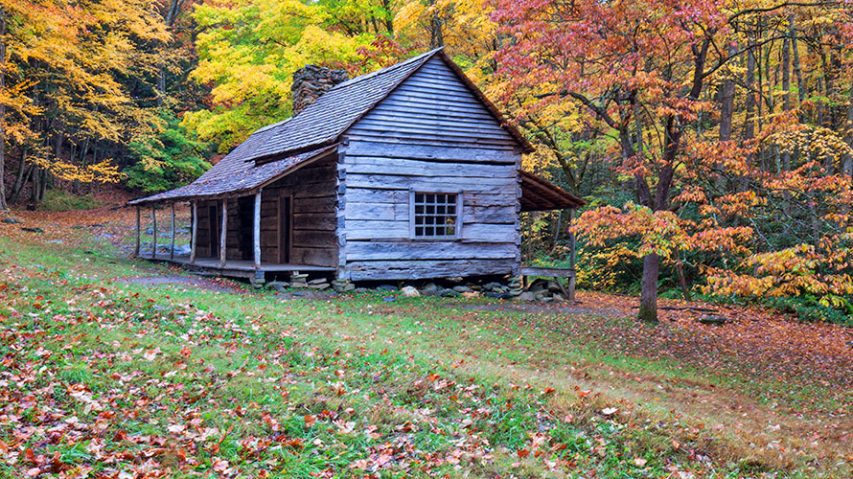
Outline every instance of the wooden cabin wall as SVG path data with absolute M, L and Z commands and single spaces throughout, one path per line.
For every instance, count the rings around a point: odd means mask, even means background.
M 292 222 L 290 263 L 323 266 L 336 266 L 338 259 L 338 251 L 335 232 L 336 220 L 335 208 L 336 202 L 336 155 L 329 155 L 302 168 L 263 189 L 262 197 L 261 244 L 263 262 L 277 263 L 279 256 L 278 209 L 281 196 L 291 196 Z
M 520 265 L 520 247 L 519 216 L 521 191 L 518 170 L 521 156 L 516 143 L 472 93 L 439 58 L 434 58 L 346 133 L 348 143 L 343 149 L 345 228 L 340 243 L 345 245 L 342 261 L 345 265 L 343 276 L 356 280 L 411 279 L 437 277 L 516 273 Z M 453 241 L 410 239 L 410 194 L 412 190 L 420 192 L 459 192 L 462 196 L 463 209 L 461 238 Z
M 211 219 L 208 213 L 208 208 L 213 202 L 202 201 L 197 204 L 197 211 L 198 217 L 196 239 L 196 256 L 200 258 L 205 258 L 218 256 L 218 252 L 211 252 L 209 247 L 210 243 L 210 231 L 211 233 L 210 223 Z M 217 221 L 217 219 L 212 220 Z

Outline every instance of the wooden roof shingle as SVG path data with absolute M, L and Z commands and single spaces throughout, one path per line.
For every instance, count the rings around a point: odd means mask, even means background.
M 528 152 L 533 149 L 520 132 L 505 121 L 498 110 L 445 54 L 441 47 L 381 70 L 354 78 L 333 87 L 294 117 L 259 129 L 193 183 L 173 190 L 133 200 L 127 204 L 134 205 L 181 201 L 194 198 L 217 197 L 249 192 L 285 175 L 301 164 L 328 152 L 350 127 L 387 97 L 408 78 L 433 57 L 439 56 L 456 72 L 460 79 L 484 104 L 497 120 L 518 142 L 523 151 Z

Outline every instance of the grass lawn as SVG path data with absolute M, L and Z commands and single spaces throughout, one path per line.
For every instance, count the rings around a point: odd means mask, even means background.
M 581 293 L 582 308 L 569 312 L 553 307 L 518 307 L 483 299 L 402 298 L 373 293 L 317 300 L 290 299 L 227 281 L 161 284 L 136 278 L 184 275 L 178 271 L 130 259 L 113 245 L 123 243 L 131 219 L 125 213 L 99 213 L 97 227 L 77 214 L 21 214 L 26 224 L 42 227 L 43 233 L 21 232 L 18 225 L 0 224 L 0 477 L 531 477 L 623 478 L 850 477 L 850 438 L 851 334 L 840 326 L 799 324 L 749 310 L 733 310 L 737 325 L 699 327 L 676 312 L 658 327 L 639 326 L 631 319 L 625 298 Z

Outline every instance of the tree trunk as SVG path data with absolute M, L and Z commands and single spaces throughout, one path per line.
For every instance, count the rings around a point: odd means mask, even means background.
M 28 172 L 32 169 L 27 166 L 26 159 L 27 151 L 26 147 L 22 147 L 21 152 L 21 158 L 15 181 L 13 185 L 9 200 L 12 204 L 16 201 L 28 177 Z
M 732 132 L 735 90 L 736 85 L 734 79 L 727 79 L 722 84 L 720 88 L 719 98 L 720 106 L 720 124 L 719 137 L 720 141 L 730 141 Z M 737 53 L 737 44 L 733 42 L 728 49 L 728 54 L 733 55 Z
M 430 27 L 430 48 L 436 48 L 444 46 L 443 29 L 442 20 L 435 0 L 433 0 L 430 5 L 433 9 Z
M 5 174 L 5 142 L 6 138 L 5 119 L 5 105 L 0 102 L 0 211 L 4 211 L 8 209 L 6 201 Z M 1 5 L 0 7 L 0 92 L 4 92 L 5 88 L 5 70 L 6 48 L 5 44 L 6 24 L 6 15 Z
M 783 98 L 783 110 L 788 113 L 792 108 L 792 104 L 790 90 L 790 64 L 791 40 L 789 36 L 783 40 L 781 68 L 782 68 L 782 89 L 784 93 Z M 787 171 L 791 169 L 791 153 L 787 151 L 782 154 L 782 168 Z
M 678 278 L 679 284 L 682 291 L 683 296 L 686 301 L 691 301 L 691 297 L 690 288 L 685 275 L 684 270 L 684 263 L 680 258 L 676 258 L 675 263 L 675 267 Z
M 754 41 L 752 36 L 750 36 L 750 49 L 747 55 L 745 85 L 746 89 L 745 108 L 745 121 L 743 133 L 743 139 L 748 140 L 753 138 L 755 134 L 755 111 L 756 101 L 754 88 L 755 84 L 756 57 L 754 53 Z
M 185 0 L 170 0 L 168 9 L 164 17 L 165 23 L 170 32 L 173 26 Z M 162 106 L 163 100 L 166 90 L 166 63 L 164 59 L 160 67 L 157 85 L 158 91 L 158 95 L 157 102 L 158 106 Z M 162 46 L 165 49 L 169 47 L 168 42 Z
M 788 16 L 789 28 L 789 34 L 791 43 L 792 59 L 792 67 L 796 79 L 798 92 L 798 102 L 799 108 L 802 108 L 802 104 L 805 99 L 805 85 L 800 64 L 799 51 L 797 40 L 796 17 L 792 14 Z M 803 117 L 803 113 L 801 110 L 800 114 L 801 120 Z
M 653 253 L 644 257 L 643 262 L 643 271 L 641 287 L 642 287 L 640 304 L 638 318 L 645 322 L 655 323 L 658 321 L 657 314 L 657 285 L 659 274 L 660 259 L 657 254 Z

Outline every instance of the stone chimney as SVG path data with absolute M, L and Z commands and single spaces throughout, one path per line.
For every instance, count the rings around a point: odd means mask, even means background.
M 348 74 L 343 70 L 334 70 L 314 65 L 308 65 L 294 72 L 292 86 L 293 114 L 294 116 L 313 103 L 324 93 L 338 84 L 348 80 Z

